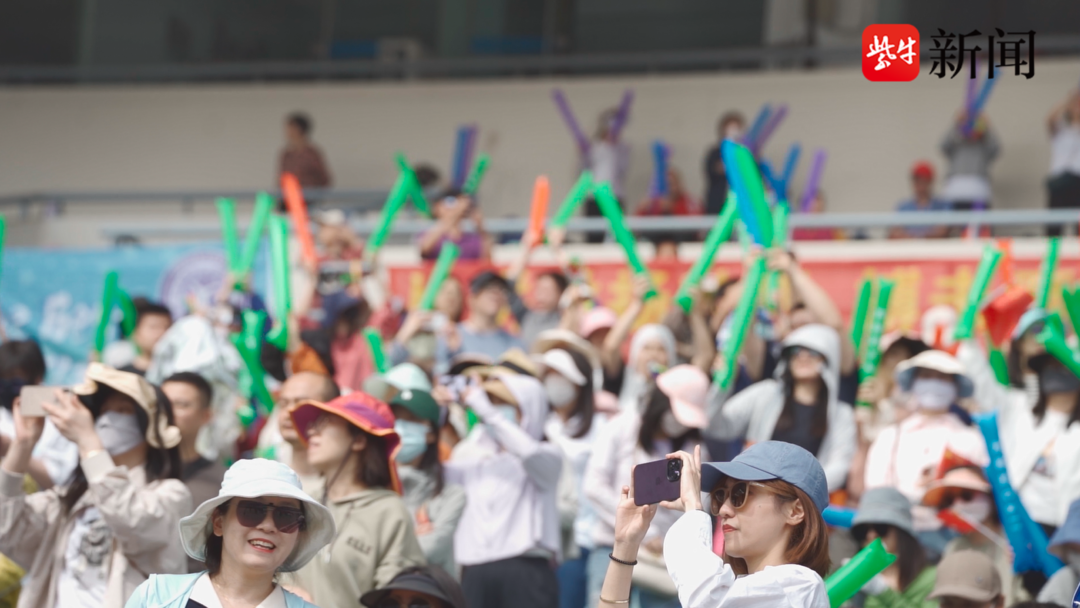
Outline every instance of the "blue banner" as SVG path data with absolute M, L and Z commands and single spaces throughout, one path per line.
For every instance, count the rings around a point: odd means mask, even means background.
M 222 285 L 226 269 L 224 252 L 220 244 L 121 247 L 112 249 L 84 250 L 7 249 L 4 253 L 0 291 L 0 308 L 3 324 L 9 339 L 33 338 L 39 341 L 45 353 L 48 370 L 47 384 L 69 385 L 80 380 L 92 349 L 94 332 L 100 317 L 105 275 L 110 271 L 118 272 L 120 287 L 132 297 L 142 296 L 168 306 L 176 319 L 188 313 L 187 302 L 192 296 L 204 304 L 210 305 Z M 266 278 L 266 256 L 261 250 L 256 269 L 255 285 L 262 286 Z M 113 310 L 113 325 L 107 334 L 110 341 L 118 339 L 121 311 Z

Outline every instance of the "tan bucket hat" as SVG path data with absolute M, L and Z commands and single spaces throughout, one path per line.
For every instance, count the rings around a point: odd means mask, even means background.
M 155 419 L 157 407 L 157 397 L 153 385 L 139 375 L 114 369 L 98 362 L 92 362 L 88 366 L 82 383 L 73 387 L 74 394 L 87 396 L 97 394 L 100 384 L 109 387 L 131 398 L 146 412 L 151 425 Z M 166 417 L 162 416 L 158 418 L 158 433 L 153 432 L 153 426 L 147 426 L 146 440 L 154 448 L 167 449 L 175 447 L 181 442 L 181 434 L 178 427 L 170 425 Z M 157 441 L 160 434 L 161 442 Z

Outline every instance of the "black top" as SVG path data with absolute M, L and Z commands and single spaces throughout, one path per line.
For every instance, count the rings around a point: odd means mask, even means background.
M 203 604 L 194 600 L 188 599 L 187 604 L 186 602 L 185 608 L 208 608 Z
M 820 449 L 823 438 L 814 437 L 812 433 L 813 422 L 815 411 L 815 407 L 796 403 L 794 423 L 786 430 L 774 430 L 771 440 L 782 441 L 797 445 L 816 455 Z

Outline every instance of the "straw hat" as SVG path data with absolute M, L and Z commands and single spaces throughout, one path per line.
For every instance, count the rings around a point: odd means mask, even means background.
M 87 396 L 95 395 L 103 384 L 131 398 L 145 411 L 150 422 L 146 432 L 146 442 L 153 447 L 160 449 L 169 449 L 177 446 L 181 439 L 180 429 L 169 424 L 166 416 L 157 417 L 157 432 L 155 434 L 153 424 L 157 408 L 157 395 L 152 385 L 140 375 L 115 369 L 98 362 L 92 362 L 88 366 L 82 383 L 73 387 L 71 391 L 77 395 Z M 157 440 L 159 434 L 162 441 Z

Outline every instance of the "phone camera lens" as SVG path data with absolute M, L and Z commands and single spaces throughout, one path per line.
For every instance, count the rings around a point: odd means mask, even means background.
M 677 481 L 681 478 L 682 460 L 670 460 L 667 465 L 667 479 L 672 482 Z

